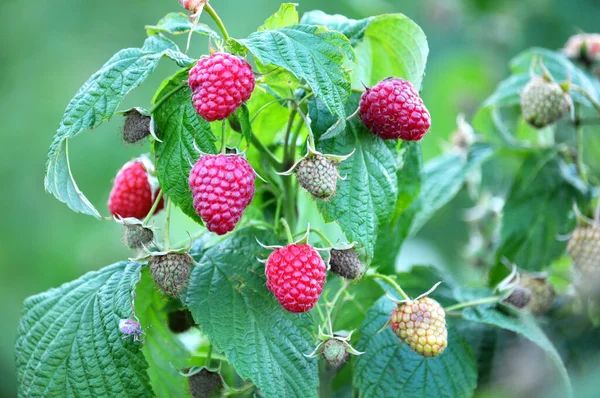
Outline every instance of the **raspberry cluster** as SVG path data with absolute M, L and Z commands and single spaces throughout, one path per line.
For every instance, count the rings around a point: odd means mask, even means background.
M 190 70 L 188 83 L 193 93 L 193 103 L 198 114 L 207 121 L 224 120 L 229 116 L 244 102 L 250 98 L 255 86 L 255 79 L 251 66 L 242 58 L 226 53 L 215 53 L 208 57 L 200 59 L 196 65 Z

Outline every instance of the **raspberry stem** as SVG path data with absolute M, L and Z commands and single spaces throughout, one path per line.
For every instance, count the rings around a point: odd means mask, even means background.
M 377 273 L 374 273 L 370 274 L 365 274 L 364 277 L 369 277 L 375 279 L 379 279 L 384 281 L 391 285 L 402 298 L 404 300 L 408 301 L 411 299 L 410 298 L 404 291 L 396 281 L 390 277 L 382 274 Z
M 216 12 L 208 2 L 205 5 L 204 9 L 207 13 L 213 20 L 221 32 L 225 41 L 229 41 L 230 37 L 222 21 Z
M 163 195 L 163 193 L 162 189 L 160 189 L 157 194 L 155 200 L 151 209 L 147 215 L 143 222 L 143 225 L 147 225 L 150 220 L 154 214 L 158 206 Z
M 227 147 L 227 137 L 226 120 L 223 120 L 222 123 L 221 145 L 221 153 L 224 154 L 226 153 Z
M 171 201 L 168 197 L 165 205 L 166 209 L 166 215 L 164 233 L 164 242 L 165 250 L 169 251 L 170 247 L 170 223 L 171 205 Z
M 286 233 L 286 236 L 289 244 L 292 244 L 294 241 L 289 224 L 288 223 L 285 218 L 281 218 L 281 223 L 283 226 Z
M 496 303 L 503 299 L 500 297 L 492 296 L 494 297 L 489 297 L 481 299 L 465 302 L 456 304 L 445 308 L 445 311 L 448 312 L 454 311 L 459 309 L 471 307 L 480 305 Z

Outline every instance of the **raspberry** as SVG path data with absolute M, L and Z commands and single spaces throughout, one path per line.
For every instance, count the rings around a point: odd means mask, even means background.
M 200 59 L 196 65 L 190 70 L 188 83 L 193 93 L 193 103 L 199 115 L 207 121 L 223 120 L 233 113 L 241 104 L 249 99 L 255 87 L 255 79 L 250 65 L 242 58 L 226 53 L 216 53 L 208 57 Z
M 193 14 L 197 13 L 200 9 L 200 7 L 205 5 L 204 4 L 208 1 L 206 0 L 179 0 L 179 2 L 182 6 L 184 8 L 188 11 L 189 11 Z
M 128 143 L 135 143 L 140 141 L 150 135 L 151 121 L 151 117 L 143 114 L 138 109 L 132 109 L 124 114 L 125 118 L 125 122 L 123 128 L 122 133 L 124 141 Z
M 140 249 L 144 247 L 149 245 L 154 239 L 154 235 L 153 230 L 141 224 L 125 224 L 124 239 L 126 245 L 131 249 Z
M 194 262 L 190 255 L 186 253 L 166 253 L 168 254 L 157 255 L 152 257 L 149 262 L 150 270 L 155 281 L 163 292 L 172 297 L 177 298 L 186 286 L 193 262 Z
M 307 244 L 291 244 L 271 252 L 267 260 L 265 269 L 268 289 L 272 292 L 283 307 L 288 311 L 296 313 L 310 311 L 318 300 L 324 286 L 326 275 L 326 267 L 318 252 L 311 246 Z
M 503 301 L 512 305 L 517 308 L 522 309 L 528 305 L 531 300 L 532 295 L 530 290 L 526 288 L 520 286 L 516 286 L 508 297 Z
M 315 154 L 306 157 L 300 162 L 296 171 L 296 176 L 299 183 L 305 189 L 314 197 L 321 199 L 329 198 L 335 194 L 338 175 L 336 164 L 333 160 L 319 154 Z
M 255 172 L 245 158 L 235 155 L 218 154 L 220 155 L 204 155 L 199 159 L 191 170 L 188 182 L 192 192 L 194 208 L 206 224 L 208 230 L 221 235 L 233 230 L 240 219 L 245 209 L 253 199 L 255 191 Z
M 346 279 L 354 280 L 360 277 L 365 268 L 363 264 L 360 260 L 357 252 L 353 248 L 341 250 L 333 249 L 331 251 L 330 263 L 329 263 L 331 271 Z
M 591 64 L 595 61 L 600 61 L 600 34 L 595 33 L 593 34 L 578 34 L 569 38 L 562 51 L 570 58 L 577 59 L 587 64 Z
M 188 380 L 191 396 L 194 398 L 218 398 L 223 396 L 222 394 L 224 386 L 223 380 L 220 374 L 215 372 L 210 371 L 203 367 L 200 371 L 190 376 Z
M 118 173 L 114 182 L 112 190 L 109 197 L 108 206 L 110 213 L 114 216 L 119 216 L 123 218 L 134 218 L 141 219 L 147 216 L 153 205 L 155 192 L 152 192 L 148 174 L 142 162 L 139 161 L 127 162 Z M 164 202 L 162 198 L 155 212 L 157 212 L 164 207 Z
M 444 309 L 434 300 L 428 297 L 424 297 L 419 299 L 401 303 L 393 310 L 390 321 L 391 327 L 395 334 L 411 347 L 412 350 L 426 357 L 434 357 L 440 355 L 447 348 L 447 332 Z
M 569 242 L 567 250 L 572 259 L 576 272 L 576 286 L 582 293 L 595 295 L 600 293 L 600 227 L 595 225 L 591 226 L 586 226 L 577 227 L 573 233 Z
M 553 303 L 554 297 L 554 289 L 545 276 L 542 276 L 530 274 L 521 274 L 519 285 L 527 289 L 531 292 L 531 299 L 525 308 L 526 308 L 536 315 L 544 315 L 549 311 Z
M 321 355 L 327 364 L 332 368 L 336 369 L 340 367 L 345 363 L 346 363 L 349 357 L 349 354 L 346 342 L 333 338 L 324 342 L 320 350 L 321 351 Z
M 383 139 L 399 139 L 411 141 L 419 141 L 429 129 L 431 124 L 431 118 L 429 113 L 418 93 L 410 82 L 397 78 L 387 78 L 368 90 L 362 96 L 360 102 L 360 118 L 370 131 Z
M 564 117 L 569 111 L 571 104 L 569 95 L 565 93 L 560 85 L 543 77 L 534 77 L 525 86 L 521 94 L 521 107 L 523 119 L 531 125 L 537 128 L 542 128 L 558 121 Z

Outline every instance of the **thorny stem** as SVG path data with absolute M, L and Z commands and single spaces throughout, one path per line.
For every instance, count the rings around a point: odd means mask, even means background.
M 378 279 L 382 280 L 386 282 L 394 288 L 403 299 L 408 301 L 411 299 L 410 298 L 399 285 L 397 282 L 390 277 L 382 274 L 376 273 L 372 273 L 374 274 L 365 274 L 364 277 L 369 277 L 374 279 Z
M 502 300 L 502 297 L 492 296 L 494 297 L 489 297 L 481 299 L 465 302 L 456 304 L 445 308 L 445 312 L 451 312 L 459 309 L 471 307 L 481 305 L 487 304 L 496 303 Z
M 281 218 L 281 223 L 283 226 L 286 233 L 286 236 L 288 240 L 288 243 L 291 244 L 294 242 L 290 227 L 288 223 L 285 218 Z
M 207 2 L 205 5 L 204 9 L 206 12 L 213 20 L 221 32 L 226 43 L 230 38 L 230 37 L 222 21 L 211 5 Z
M 161 199 L 162 199 L 163 193 L 162 189 L 159 189 L 155 200 L 151 209 L 146 217 L 143 222 L 143 225 L 147 225 L 151 219 L 155 212 L 159 204 Z
M 167 197 L 166 210 L 166 216 L 164 232 L 164 242 L 165 250 L 169 251 L 170 247 L 170 226 L 171 204 L 171 199 Z
M 227 145 L 227 135 L 226 122 L 224 119 L 222 122 L 222 126 L 221 145 L 221 154 L 225 154 L 226 153 Z
M 187 85 L 187 81 L 182 81 L 182 82 L 172 90 L 159 99 L 151 108 L 149 111 L 151 115 L 152 114 L 167 100 L 173 95 L 183 88 Z

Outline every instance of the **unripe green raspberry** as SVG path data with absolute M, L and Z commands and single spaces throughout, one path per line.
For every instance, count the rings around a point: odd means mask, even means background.
M 348 360 L 349 356 L 348 348 L 347 347 L 347 343 L 337 339 L 333 338 L 324 342 L 321 348 L 321 354 L 323 358 L 330 367 L 335 368 L 339 368 Z
M 149 260 L 150 270 L 155 281 L 162 291 L 168 295 L 177 298 L 186 286 L 191 269 L 191 267 L 194 262 L 190 255 L 186 253 L 166 253 L 168 254 L 154 256 Z
M 542 128 L 558 121 L 564 117 L 569 111 L 571 103 L 569 95 L 565 93 L 562 87 L 558 84 L 543 77 L 533 77 L 524 88 L 521 94 L 521 103 L 522 115 L 525 121 L 537 128 Z
M 552 286 L 548 281 L 546 277 L 523 273 L 520 277 L 519 285 L 524 288 L 528 289 L 531 293 L 531 298 L 526 308 L 536 315 L 544 315 L 549 311 L 553 303 L 554 297 L 554 290 Z
M 569 242 L 567 250 L 571 257 L 576 271 L 576 288 L 584 294 L 595 295 L 600 293 L 600 228 L 597 226 L 585 225 L 577 228 L 573 233 Z
M 131 249 L 140 249 L 147 246 L 151 244 L 154 238 L 154 234 L 151 228 L 146 227 L 141 224 L 125 224 L 125 228 L 123 238 L 127 247 Z
M 434 357 L 440 355 L 447 348 L 447 331 L 445 319 L 445 312 L 439 303 L 428 297 L 424 297 L 417 300 L 413 300 L 401 303 L 397 307 L 392 313 L 390 321 L 391 327 L 395 334 L 406 343 L 417 353 L 426 357 Z
M 296 170 L 296 174 L 299 184 L 303 187 L 313 196 L 319 199 L 325 199 L 335 195 L 338 175 L 336 164 L 333 160 L 319 154 L 314 154 L 303 159 L 299 164 Z
M 330 255 L 330 270 L 340 276 L 347 279 L 352 280 L 359 278 L 362 274 L 365 267 L 359 258 L 358 254 L 354 248 L 344 249 L 345 250 L 332 249 Z

